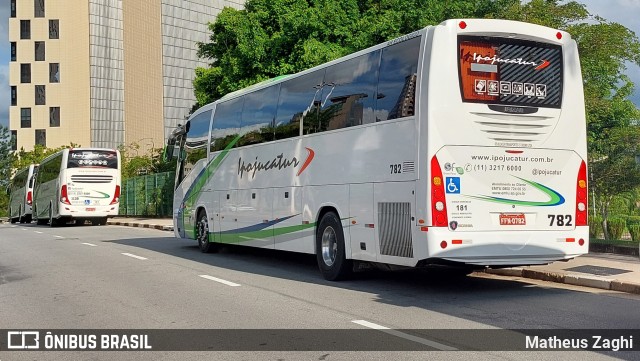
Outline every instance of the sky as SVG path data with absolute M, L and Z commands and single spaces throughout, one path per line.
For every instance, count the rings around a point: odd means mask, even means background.
M 640 0 L 578 0 L 578 2 L 585 4 L 590 13 L 601 16 L 609 21 L 620 23 L 633 31 L 640 37 Z M 8 38 L 8 28 L 9 10 L 10 2 L 0 0 L 0 124 L 8 126 L 9 120 L 10 93 L 9 76 L 10 46 Z M 636 85 L 636 89 L 631 99 L 640 109 L 640 67 L 634 64 L 628 64 L 626 73 Z

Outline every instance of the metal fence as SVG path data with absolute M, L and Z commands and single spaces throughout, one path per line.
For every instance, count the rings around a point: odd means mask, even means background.
M 147 175 L 127 179 L 122 182 L 122 187 L 119 211 L 120 215 L 133 216 L 172 216 L 172 206 L 174 190 L 173 188 L 174 184 L 175 172 L 160 173 Z

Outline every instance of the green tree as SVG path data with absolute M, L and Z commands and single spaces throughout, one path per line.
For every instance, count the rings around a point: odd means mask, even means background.
M 294 73 L 337 58 L 424 27 L 454 17 L 483 17 L 494 13 L 518 0 L 383 0 L 250 0 L 245 3 L 245 9 L 224 8 L 214 23 L 208 24 L 211 31 L 210 42 L 198 44 L 198 55 L 211 61 L 210 68 L 197 68 L 194 84 L 196 98 L 199 106 L 213 101 L 228 93 L 277 76 Z
M 20 169 L 25 168 L 32 164 L 38 164 L 47 157 L 58 152 L 63 149 L 73 147 L 77 147 L 77 145 L 73 143 L 68 146 L 63 146 L 55 148 L 48 148 L 42 145 L 35 145 L 32 151 L 25 151 L 23 147 L 18 151 L 14 152 L 12 160 L 12 168 L 16 171 Z
M 9 184 L 9 182 L 13 174 L 12 163 L 13 160 L 11 138 L 9 130 L 6 126 L 0 125 L 0 216 L 7 216 L 9 198 L 6 190 Z

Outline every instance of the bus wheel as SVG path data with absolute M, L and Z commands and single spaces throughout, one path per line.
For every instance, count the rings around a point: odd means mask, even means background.
M 218 244 L 209 241 L 209 231 L 208 220 L 207 216 L 206 211 L 202 210 L 198 214 L 198 218 L 196 226 L 196 238 L 201 252 L 206 253 L 210 253 L 217 252 L 219 247 Z
M 317 230 L 316 239 L 316 256 L 319 268 L 323 276 L 326 280 L 335 281 L 347 278 L 351 274 L 352 268 L 352 261 L 345 258 L 345 247 L 343 230 L 339 217 L 333 212 L 327 212 L 321 219 Z

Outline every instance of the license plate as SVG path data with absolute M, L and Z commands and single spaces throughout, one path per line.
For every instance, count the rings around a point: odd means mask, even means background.
M 526 225 L 526 219 L 524 214 L 500 214 L 499 219 L 500 221 L 500 225 Z
M 94 211 L 97 209 L 95 208 L 86 208 L 86 211 Z

